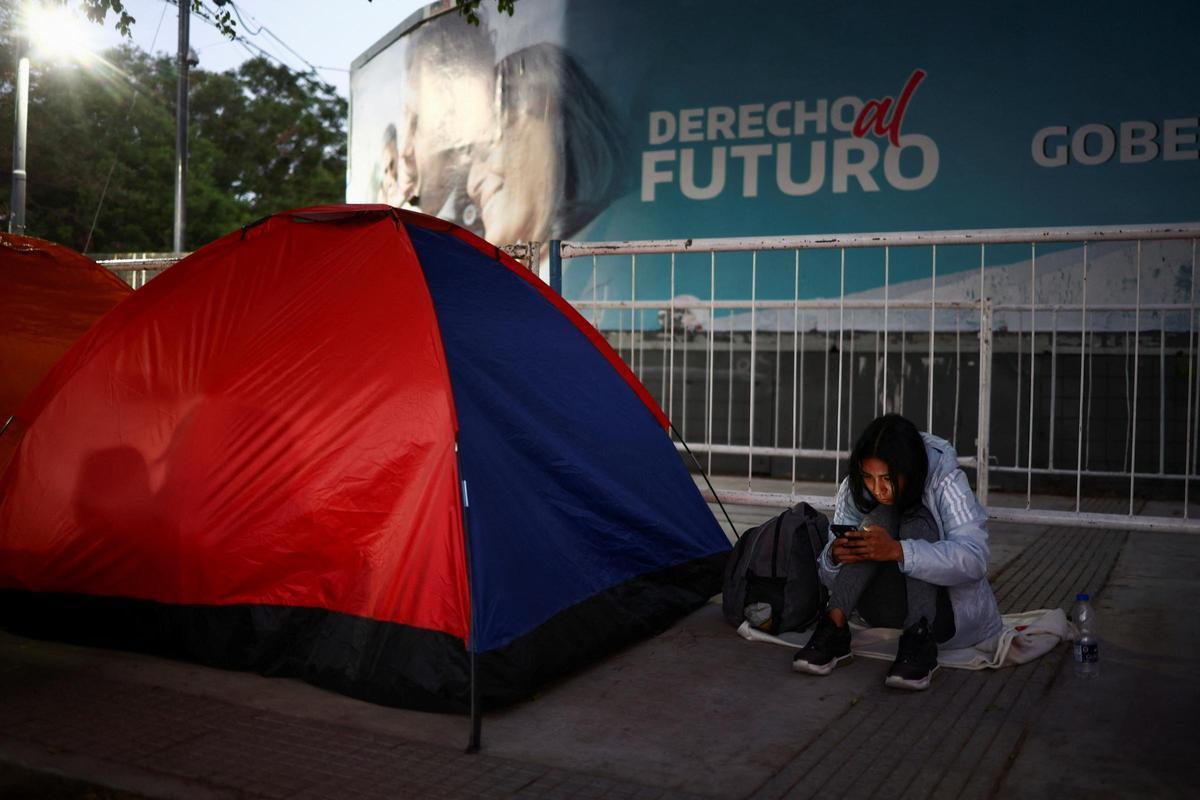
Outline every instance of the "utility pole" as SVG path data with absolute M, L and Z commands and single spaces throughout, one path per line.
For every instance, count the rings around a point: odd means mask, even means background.
M 24 35 L 18 35 L 17 40 L 19 51 L 18 70 L 15 91 L 16 106 L 14 116 L 15 124 L 13 154 L 12 184 L 8 232 L 22 235 L 25 230 L 26 186 L 27 182 L 26 165 L 26 147 L 30 63 L 28 55 L 28 38 Z
M 185 207 L 186 180 L 188 155 L 187 148 L 189 63 L 189 42 L 190 0 L 178 0 L 178 51 L 177 55 L 178 77 L 176 115 L 176 164 L 175 168 L 174 233 L 173 247 L 175 252 L 183 252 L 186 214 Z

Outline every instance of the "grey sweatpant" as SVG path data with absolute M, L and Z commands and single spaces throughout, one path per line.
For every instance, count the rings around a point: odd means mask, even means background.
M 896 562 L 861 562 L 844 565 L 840 568 L 831 593 L 829 608 L 839 608 L 848 616 L 856 610 L 871 626 L 908 628 L 924 617 L 932 626 L 938 611 L 938 586 L 901 574 Z M 879 505 L 864 517 L 861 528 L 874 523 L 884 528 L 896 539 L 939 541 L 938 527 L 929 510 L 922 505 L 910 510 L 900 519 L 894 506 Z

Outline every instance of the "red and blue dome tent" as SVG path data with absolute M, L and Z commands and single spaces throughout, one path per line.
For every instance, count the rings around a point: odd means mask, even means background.
M 289 675 L 370 701 L 413 708 L 466 711 L 475 692 L 487 708 L 528 696 L 534 688 L 623 644 L 657 632 L 719 591 L 721 567 L 729 546 L 668 438 L 666 416 L 606 342 L 565 302 L 500 250 L 447 222 L 382 206 L 329 206 L 280 214 L 218 240 L 177 264 L 118 306 L 71 349 L 17 411 L 23 433 L 0 486 L 0 621 L 19 633 L 142 650 L 271 675 Z

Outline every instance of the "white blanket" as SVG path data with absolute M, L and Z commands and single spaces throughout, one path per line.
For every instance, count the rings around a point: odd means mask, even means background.
M 1043 609 L 1002 615 L 1004 627 L 1000 634 L 972 647 L 954 650 L 939 649 L 938 661 L 941 666 L 968 669 L 998 668 L 1026 663 L 1048 652 L 1065 639 L 1074 639 L 1075 631 L 1062 609 Z M 890 661 L 894 660 L 901 630 L 889 628 L 866 628 L 852 626 L 851 650 L 856 655 Z M 775 636 L 760 631 L 743 622 L 737 632 L 748 640 L 768 642 L 798 649 L 806 643 L 812 632 L 791 633 Z

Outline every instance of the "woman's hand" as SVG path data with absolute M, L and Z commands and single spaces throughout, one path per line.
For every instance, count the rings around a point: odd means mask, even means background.
M 865 529 L 851 531 L 836 540 L 832 546 L 832 553 L 838 565 L 862 562 L 903 561 L 903 550 L 899 541 L 894 540 L 882 526 L 869 524 Z

